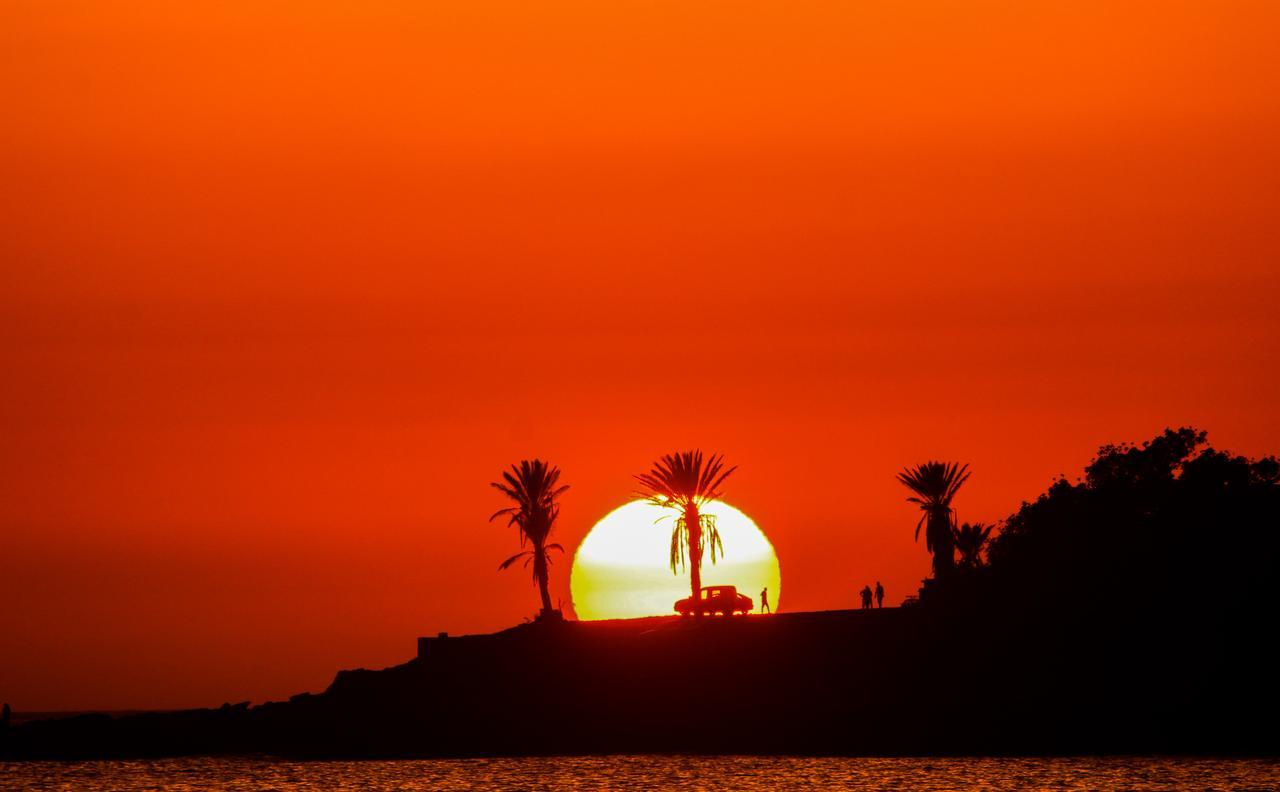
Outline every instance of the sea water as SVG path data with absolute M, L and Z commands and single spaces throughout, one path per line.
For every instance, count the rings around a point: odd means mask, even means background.
M 327 790 L 606 790 L 613 789 L 742 790 L 1026 790 L 1030 789 L 1087 790 L 1280 789 L 1280 759 L 1245 759 L 1139 757 L 1075 758 L 827 758 L 706 756 L 597 756 L 505 759 L 298 762 L 263 758 L 202 758 L 144 761 L 50 762 L 0 763 L 0 790 Z

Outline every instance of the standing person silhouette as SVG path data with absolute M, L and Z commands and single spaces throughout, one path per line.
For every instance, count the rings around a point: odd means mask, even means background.
M 864 586 L 860 593 L 862 609 L 871 609 L 872 592 L 870 586 Z
M 880 581 L 877 580 L 876 583 L 874 593 L 877 608 L 883 608 L 884 589 Z
M 767 591 L 767 587 L 760 592 L 761 602 L 761 613 L 771 613 Z

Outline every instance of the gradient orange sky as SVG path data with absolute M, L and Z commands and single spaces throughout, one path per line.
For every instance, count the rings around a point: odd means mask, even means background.
M 1061 473 L 1075 475 L 1101 442 L 1145 439 L 1167 425 L 1198 424 L 1221 446 L 1252 455 L 1280 450 L 1280 230 L 1280 7 L 1270 2 L 622 2 L 7 0 L 0 6 L 0 367 L 0 697 L 19 709 L 208 706 L 322 689 L 338 668 L 385 666 L 411 657 L 416 635 L 502 629 L 538 607 L 526 574 L 495 569 L 515 548 L 512 533 L 484 521 L 501 504 L 486 484 L 513 460 L 538 454 L 559 464 L 569 485 L 558 532 L 568 548 L 633 491 L 631 477 L 663 452 L 698 445 L 741 465 L 726 494 L 765 529 L 781 557 L 786 610 L 849 607 L 864 584 L 883 579 L 892 604 L 916 589 L 929 566 L 895 470 L 935 456 L 970 463 L 975 473 L 956 501 L 961 520 L 999 520 Z M 568 603 L 567 561 L 554 569 L 553 594 Z

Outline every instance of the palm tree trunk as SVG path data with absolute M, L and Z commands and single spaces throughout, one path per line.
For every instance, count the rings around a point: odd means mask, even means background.
M 702 531 L 699 512 L 696 506 L 690 505 L 685 512 L 686 527 L 688 532 L 688 548 L 690 556 L 690 578 L 692 595 L 697 603 L 701 591 Z M 697 615 L 701 615 L 699 610 Z
M 542 614 L 549 614 L 552 610 L 551 601 L 549 591 L 549 572 L 544 548 L 540 546 L 534 546 L 534 574 L 539 588 L 542 606 Z
M 951 519 L 949 510 L 945 512 L 935 512 L 930 514 L 929 519 L 930 524 L 928 529 L 932 535 L 934 577 L 938 579 L 948 577 L 955 567 L 954 550 L 954 543 L 951 532 Z

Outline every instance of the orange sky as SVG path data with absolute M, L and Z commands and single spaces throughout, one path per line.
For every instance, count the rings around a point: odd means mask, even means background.
M 7 0 L 0 8 L 0 438 L 0 696 L 18 709 L 208 705 L 321 689 L 338 667 L 381 667 L 410 657 L 417 634 L 501 629 L 537 609 L 527 575 L 494 569 L 514 549 L 512 533 L 484 521 L 500 505 L 486 483 L 519 457 L 539 454 L 561 465 L 568 484 L 559 537 L 569 548 L 633 490 L 630 477 L 662 452 L 698 445 L 740 464 L 727 495 L 769 534 L 782 560 L 785 609 L 845 607 L 878 576 L 897 603 L 929 570 L 896 469 L 934 456 L 970 462 L 975 473 L 956 502 L 962 519 L 1000 519 L 1062 472 L 1075 475 L 1101 442 L 1147 438 L 1168 424 L 1196 423 L 1220 445 L 1249 454 L 1280 451 L 1280 230 L 1280 11 L 1273 2 L 637 2 L 74 0 Z M 568 602 L 567 563 L 555 568 L 554 593 Z

